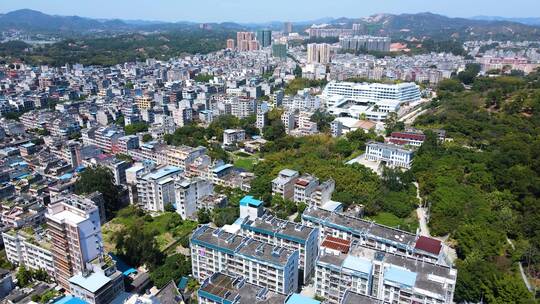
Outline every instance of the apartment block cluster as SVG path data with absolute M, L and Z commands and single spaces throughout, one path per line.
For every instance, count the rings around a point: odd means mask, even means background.
M 88 303 L 109 303 L 124 291 L 124 275 L 117 270 L 115 261 L 103 250 L 103 237 L 101 233 L 101 223 L 105 221 L 105 212 L 102 196 L 95 194 L 87 197 L 70 194 L 65 194 L 53 197 L 46 207 L 46 211 L 41 214 L 46 224 L 46 228 L 42 227 L 43 220 L 36 219 L 34 223 L 27 223 L 23 227 L 13 228 L 2 233 L 7 259 L 14 265 L 23 265 L 33 270 L 40 269 L 46 271 L 59 287 Z M 15 299 L 24 299 L 34 291 L 15 290 L 13 294 L 7 296 Z M 43 292 L 50 290 L 55 286 L 48 286 Z
M 214 287 L 220 282 L 226 285 L 227 289 L 244 297 L 250 296 L 239 292 L 243 284 L 255 286 L 280 303 L 285 299 L 294 297 L 304 285 L 313 282 L 316 294 L 325 299 L 326 303 L 359 303 L 355 299 L 373 300 L 382 303 L 452 303 L 457 273 L 446 253 L 447 247 L 436 239 L 381 225 L 361 218 L 350 212 L 344 212 L 342 204 L 331 199 L 336 184 L 332 179 L 321 183 L 315 176 L 284 168 L 272 182 L 272 193 L 297 203 L 304 203 L 308 206 L 301 216 L 301 223 L 280 219 L 265 210 L 263 202 L 250 196 L 244 197 L 240 202 L 240 217 L 232 224 L 217 229 L 206 225 L 200 226 L 191 237 L 192 275 L 202 283 L 198 296 L 206 303 L 215 303 L 227 296 Z
M 397 56 L 390 56 L 381 58 L 370 54 L 370 52 L 409 52 L 410 50 L 406 43 L 392 43 L 389 37 L 370 36 L 366 27 L 362 24 L 353 24 L 351 28 L 332 28 L 329 24 L 314 25 L 307 30 L 310 39 L 325 39 L 336 38 L 338 42 L 331 44 L 313 44 L 307 46 L 307 53 L 305 47 L 295 47 L 289 48 L 288 53 L 299 60 L 302 65 L 302 77 L 312 79 L 323 79 L 340 81 L 352 78 L 363 78 L 375 80 L 399 80 L 409 82 L 418 82 L 435 86 L 442 80 L 451 77 L 452 73 L 462 71 L 470 61 L 465 60 L 464 56 L 458 56 L 448 53 L 435 53 L 415 55 L 409 54 Z M 534 67 L 534 60 L 528 59 L 515 65 L 517 69 L 525 69 L 529 70 Z M 522 54 L 518 56 L 508 56 L 508 58 L 517 57 L 521 58 L 534 56 L 534 49 L 521 47 L 524 53 L 529 49 L 528 55 Z M 472 57 L 477 54 L 471 51 Z M 289 35 L 288 39 L 294 38 Z M 487 58 L 485 62 L 490 62 Z

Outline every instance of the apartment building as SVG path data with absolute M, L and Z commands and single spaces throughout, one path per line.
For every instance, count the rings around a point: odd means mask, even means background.
M 191 108 L 185 107 L 176 107 L 172 109 L 172 115 L 174 123 L 179 127 L 182 127 L 192 122 L 193 120 L 193 111 Z
M 318 229 L 289 221 L 280 219 L 270 214 L 266 214 L 259 218 L 253 219 L 246 218 L 241 225 L 241 234 L 245 235 L 257 240 L 292 250 L 298 250 L 299 254 L 299 273 L 300 285 L 308 281 L 313 274 L 315 264 L 318 254 Z
M 31 202 L 23 202 L 19 203 L 7 202 L 0 204 L 0 214 L 1 222 L 5 227 L 14 228 L 21 228 L 27 226 L 35 226 L 39 225 L 45 221 L 45 217 L 46 209 L 43 203 L 36 201 Z
M 452 268 L 382 251 L 360 246 L 354 246 L 349 253 L 338 252 L 321 248 L 321 254 L 316 266 L 315 284 L 316 294 L 324 298 L 330 303 L 340 304 L 347 296 L 347 292 L 363 295 L 382 300 L 386 303 L 453 303 L 453 297 L 457 275 L 457 271 Z
M 391 137 L 386 138 L 388 143 L 401 146 L 408 145 L 415 147 L 420 147 L 423 143 L 425 139 L 425 135 L 420 133 L 406 132 L 392 132 L 390 136 Z
M 236 97 L 231 100 L 230 99 L 231 109 L 231 114 L 236 117 L 240 119 L 245 118 L 256 113 L 256 100 L 252 98 L 242 97 Z
M 329 179 L 316 187 L 310 196 L 310 204 L 316 206 L 321 207 L 331 200 L 332 195 L 335 189 L 335 182 L 333 179 Z
M 203 304 L 221 304 L 225 303 L 246 304 L 262 303 L 273 304 L 284 304 L 287 298 L 287 296 L 283 294 L 270 291 L 266 288 L 247 282 L 245 278 L 239 277 L 234 277 L 220 272 L 218 272 L 205 279 L 201 286 L 197 292 L 198 299 L 198 303 Z
M 307 174 L 303 174 L 303 175 L 296 179 L 294 186 L 294 193 L 293 200 L 296 204 L 301 202 L 309 205 L 311 196 L 314 191 L 319 184 L 319 180 L 315 177 L 311 175 Z
M 289 134 L 295 127 L 295 123 L 296 119 L 294 113 L 295 112 L 285 111 L 281 116 L 281 120 L 285 128 L 286 133 Z
M 98 207 L 92 201 L 82 201 L 77 204 L 71 204 L 65 201 L 61 200 L 48 205 L 48 213 L 46 214 L 48 231 L 52 244 L 52 251 L 54 263 L 55 277 L 57 282 L 63 287 L 69 290 L 69 278 L 86 270 L 86 263 L 94 259 L 103 253 L 100 214 Z
M 390 47 L 391 41 L 390 37 L 363 36 L 355 36 L 351 37 L 340 37 L 340 45 L 343 50 L 364 51 L 371 51 L 390 52 Z
M 299 254 L 298 250 L 293 251 L 282 247 L 273 245 L 219 229 L 215 229 L 205 225 L 198 228 L 193 232 L 190 245 L 192 260 L 192 276 L 201 283 L 215 273 L 222 272 L 229 275 L 245 277 L 247 282 L 268 288 L 269 290 L 285 294 L 297 291 L 298 287 L 298 268 Z
M 382 143 L 371 141 L 366 144 L 366 151 L 364 155 L 365 159 L 370 161 L 381 162 L 390 167 L 411 168 L 414 154 L 412 150 L 408 149 L 392 144 Z
M 15 265 L 24 265 L 29 268 L 34 270 L 41 269 L 45 270 L 50 276 L 54 277 L 55 271 L 53 260 L 53 254 L 51 251 L 51 244 L 45 234 L 40 234 L 36 233 L 31 229 L 12 229 L 2 233 L 2 237 L 6 256 L 9 262 Z
M 207 150 L 205 147 L 200 146 L 195 148 L 183 145 L 179 146 L 171 146 L 154 142 L 149 142 L 141 145 L 140 149 L 129 151 L 129 155 L 138 160 L 145 160 L 152 161 L 159 165 L 175 166 L 184 170 L 190 165 L 199 157 L 206 154 Z
M 74 296 L 85 301 L 86 303 L 95 304 L 108 304 L 112 302 L 125 290 L 124 285 L 124 276 L 116 267 L 116 262 L 108 255 L 103 255 L 89 262 L 87 272 L 77 274 L 69 279 L 70 289 L 70 293 Z
M 299 174 L 297 171 L 289 169 L 284 169 L 279 172 L 277 177 L 272 181 L 272 195 L 281 195 L 285 199 L 292 200 L 294 197 L 294 187 L 296 180 L 299 176 Z
M 420 258 L 427 261 L 443 264 L 449 264 L 447 260 L 444 252 L 442 243 L 438 240 L 410 233 L 397 229 L 389 227 L 338 212 L 333 212 L 313 206 L 307 208 L 302 215 L 302 224 L 312 227 L 319 228 L 320 234 L 319 243 L 322 243 L 325 238 L 329 237 L 333 237 L 346 240 L 352 242 L 357 242 L 362 245 L 367 247 L 402 255 Z
M 136 104 L 138 109 L 141 110 L 148 109 L 152 108 L 155 104 L 155 103 L 152 97 L 145 95 L 141 96 L 139 96 L 135 97 L 135 104 Z
M 119 138 L 117 144 L 117 152 L 119 153 L 128 154 L 129 150 L 138 149 L 139 147 L 139 139 L 137 135 L 128 135 Z
M 110 126 L 106 127 L 94 127 L 82 130 L 81 132 L 84 145 L 93 145 L 98 147 L 107 153 L 116 153 L 117 149 L 118 140 L 125 135 L 124 131 L 114 126 Z
M 200 202 L 213 194 L 213 185 L 211 181 L 197 177 L 189 179 L 183 179 L 175 181 L 175 196 L 176 210 L 183 219 L 195 219 L 199 209 Z
M 225 303 L 248 304 L 260 303 L 277 304 L 284 304 L 287 298 L 286 295 L 270 291 L 266 288 L 247 282 L 245 278 L 239 277 L 235 277 L 219 272 L 214 274 L 205 280 L 197 292 L 198 299 L 198 303 L 203 304 L 221 304 Z
M 137 182 L 136 186 L 137 190 L 137 204 L 146 211 L 163 212 L 167 204 L 175 204 L 175 181 L 183 172 L 183 170 L 177 167 L 171 166 L 163 166 L 157 168 L 154 170 L 137 178 Z
M 229 146 L 234 145 L 245 140 L 246 138 L 246 132 L 242 129 L 227 129 L 223 131 L 223 146 Z
M 330 45 L 325 43 L 319 44 L 312 43 L 307 45 L 307 62 L 311 64 L 311 63 L 315 63 L 326 64 L 330 63 Z

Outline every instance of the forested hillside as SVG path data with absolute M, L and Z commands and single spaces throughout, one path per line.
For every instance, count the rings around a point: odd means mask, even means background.
M 520 277 L 518 267 L 520 261 L 531 281 L 539 286 L 540 270 L 540 93 L 539 73 L 527 77 L 473 78 L 472 91 L 466 91 L 458 84 L 446 81 L 439 92 L 439 98 L 432 102 L 430 110 L 416 120 L 416 126 L 421 129 L 444 128 L 453 141 L 439 145 L 432 134 L 416 156 L 412 170 L 420 185 L 421 192 L 430 208 L 430 226 L 432 234 L 441 236 L 448 235 L 456 247 L 458 256 L 457 267 L 459 271 L 455 301 L 495 303 L 524 303 L 535 302 Z

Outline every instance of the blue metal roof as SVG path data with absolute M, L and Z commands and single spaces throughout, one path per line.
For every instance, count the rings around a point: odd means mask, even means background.
M 76 297 L 70 296 L 72 295 L 69 295 L 65 296 L 53 303 L 56 304 L 88 304 L 88 303 Z
M 187 287 L 188 279 L 189 281 L 188 277 L 184 276 L 183 276 L 179 282 L 177 286 L 179 288 L 177 289 L 183 290 Z
M 406 269 L 393 266 L 389 266 L 391 267 L 387 268 L 384 274 L 384 279 L 402 285 L 413 288 L 415 285 L 417 274 Z
M 217 173 L 229 168 L 233 167 L 233 165 L 231 164 L 226 164 L 224 165 L 223 165 L 213 169 L 213 173 Z
M 320 304 L 321 302 L 311 298 L 301 295 L 297 293 L 294 293 L 287 299 L 286 304 Z
M 371 274 L 372 264 L 369 260 L 360 257 L 349 255 L 345 258 L 345 259 L 342 265 L 345 268 L 358 272 L 366 274 Z
M 168 175 L 178 173 L 182 171 L 180 168 L 172 166 L 167 166 L 162 168 L 161 168 L 156 171 L 151 173 L 147 175 L 148 178 L 156 180 L 157 179 L 159 179 L 168 176 Z
M 240 200 L 240 206 L 251 206 L 258 207 L 262 205 L 264 203 L 261 201 L 256 199 L 252 196 L 246 196 Z

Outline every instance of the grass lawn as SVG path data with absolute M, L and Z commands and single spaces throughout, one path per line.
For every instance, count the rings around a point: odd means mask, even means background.
M 369 217 L 377 223 L 387 226 L 397 228 L 414 233 L 418 227 L 418 221 L 415 214 L 411 213 L 410 217 L 404 218 L 400 218 L 390 213 L 385 212 L 381 212 L 375 216 Z
M 240 168 L 244 169 L 244 170 L 252 172 L 255 164 L 259 161 L 259 156 L 258 154 L 250 155 L 246 153 L 241 152 L 238 152 L 231 154 L 232 158 L 234 161 L 234 166 Z
M 126 207 L 118 213 L 117 217 L 102 226 L 102 231 L 105 250 L 115 252 L 114 235 L 126 227 L 133 224 L 138 225 L 147 232 L 152 232 L 156 233 L 156 240 L 160 249 L 164 250 L 169 246 L 174 243 L 180 238 L 189 234 L 197 227 L 197 223 L 192 221 L 182 221 L 177 213 L 165 212 L 155 217 L 147 215 L 138 214 L 136 210 L 132 207 Z

